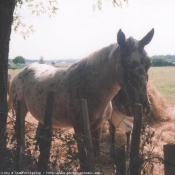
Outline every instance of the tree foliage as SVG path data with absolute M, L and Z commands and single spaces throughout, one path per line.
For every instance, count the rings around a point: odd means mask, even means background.
M 25 58 L 21 56 L 18 56 L 14 58 L 12 62 L 15 64 L 25 64 Z
M 46 1 L 38 0 L 15 0 L 16 2 L 16 6 L 14 14 L 13 28 L 15 32 L 20 32 L 23 38 L 26 39 L 26 37 L 29 37 L 30 33 L 32 33 L 35 31 L 33 25 L 31 24 L 27 24 L 27 23 L 21 12 L 21 9 L 25 9 L 25 13 L 31 13 L 37 16 L 41 15 L 42 14 L 46 14 L 50 17 L 55 16 L 58 10 L 58 5 L 57 1 L 59 0 L 44 0 Z M 102 8 L 104 0 L 95 0 L 94 4 L 92 4 L 92 8 L 95 10 L 97 8 L 100 10 Z M 109 0 L 109 2 L 113 4 L 114 8 L 115 6 L 122 7 L 123 3 L 123 2 L 128 3 L 128 0 Z
M 156 55 L 151 57 L 152 61 L 152 66 L 173 66 L 174 65 L 173 62 L 175 62 L 175 55 Z
M 111 1 L 114 7 L 117 5 L 118 7 L 122 7 L 123 2 L 128 3 L 128 0 L 110 0 L 110 3 Z M 96 0 L 96 3 L 93 4 L 93 9 L 95 10 L 97 7 L 100 11 L 101 9 L 103 4 L 103 0 Z
M 41 64 L 45 64 L 44 57 L 41 56 L 38 62 Z
M 26 37 L 29 37 L 29 34 L 34 32 L 35 31 L 33 25 L 26 22 L 23 14 L 22 13 L 22 9 L 24 9 L 26 14 L 32 14 L 38 16 L 42 14 L 46 14 L 50 17 L 55 15 L 58 9 L 57 4 L 57 0 L 44 0 L 46 1 L 38 0 L 14 0 L 16 1 L 15 12 L 14 10 L 13 20 L 13 30 L 16 32 L 20 32 L 24 39 L 26 39 Z

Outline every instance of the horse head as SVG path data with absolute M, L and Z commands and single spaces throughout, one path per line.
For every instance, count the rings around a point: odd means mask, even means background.
M 151 61 L 144 49 L 144 46 L 148 44 L 151 41 L 154 34 L 154 29 L 152 29 L 148 34 L 139 41 L 136 40 L 131 37 L 126 40 L 125 35 L 120 29 L 117 36 L 118 45 L 119 45 L 120 52 L 121 74 L 120 84 L 121 88 L 125 91 L 128 97 L 132 104 L 137 103 L 139 103 L 143 105 L 144 113 L 148 114 L 150 111 L 150 104 L 148 98 L 147 91 L 148 71 L 151 65 Z

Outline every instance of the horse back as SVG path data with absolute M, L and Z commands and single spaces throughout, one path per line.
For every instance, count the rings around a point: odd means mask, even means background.
M 44 65 L 40 65 L 35 63 L 28 66 L 21 70 L 14 78 L 11 83 L 11 87 L 9 97 L 9 103 L 11 108 L 15 108 L 18 100 L 22 100 L 25 102 L 26 106 L 30 110 L 31 110 L 31 106 L 33 106 L 41 102 L 41 104 L 43 100 L 46 101 L 46 98 L 48 90 L 52 90 L 51 86 L 55 86 L 51 83 L 55 73 L 55 68 L 51 66 Z

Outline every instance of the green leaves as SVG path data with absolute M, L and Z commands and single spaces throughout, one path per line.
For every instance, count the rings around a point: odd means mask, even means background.
M 34 15 L 39 16 L 43 14 L 47 14 L 50 17 L 54 17 L 56 14 L 58 10 L 57 4 L 57 0 L 15 0 L 16 4 L 15 11 L 13 17 L 13 30 L 16 32 L 20 32 L 24 39 L 25 39 L 30 36 L 28 35 L 35 31 L 32 24 L 28 24 L 27 20 L 25 19 L 25 15 L 30 15 L 30 14 Z
M 21 56 L 17 56 L 17 58 L 16 56 L 14 60 L 13 58 L 13 63 L 16 64 L 25 64 L 25 58 L 24 58 Z

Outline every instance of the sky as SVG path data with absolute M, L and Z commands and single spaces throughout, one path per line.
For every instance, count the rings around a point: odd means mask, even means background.
M 153 27 L 155 30 L 155 34 L 151 42 L 145 48 L 146 52 L 151 56 L 156 55 L 163 55 L 170 54 L 175 55 L 175 9 L 174 11 L 175 4 L 175 0 L 129 0 L 128 4 L 122 2 L 122 8 L 115 6 L 114 8 L 110 0 L 102 0 L 102 6 L 101 10 L 93 9 L 93 5 L 97 1 L 93 0 L 57 0 L 59 9 L 56 16 L 51 18 L 47 15 L 39 15 L 41 16 L 31 15 L 30 11 L 25 8 L 20 9 L 21 14 L 23 19 L 27 25 L 32 24 L 35 31 L 28 36 L 25 40 L 19 32 L 12 31 L 10 45 L 9 58 L 13 59 L 17 56 L 22 56 L 26 59 L 33 59 L 38 60 L 42 56 L 45 60 L 74 59 L 81 59 L 102 48 L 117 42 L 117 33 L 120 28 L 128 38 L 130 36 L 138 40 L 142 39 Z

